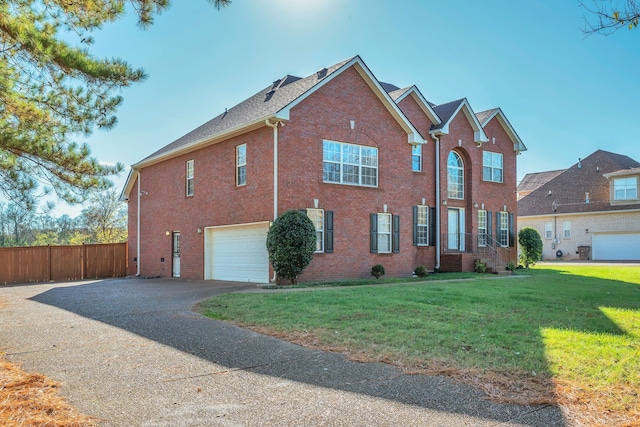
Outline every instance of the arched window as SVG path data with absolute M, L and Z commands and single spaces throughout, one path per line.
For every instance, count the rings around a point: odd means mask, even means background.
M 448 156 L 447 165 L 447 181 L 448 197 L 456 199 L 464 199 L 464 165 L 462 159 L 458 153 L 451 151 Z

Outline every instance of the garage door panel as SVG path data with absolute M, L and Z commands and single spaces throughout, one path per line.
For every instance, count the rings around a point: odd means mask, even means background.
M 266 247 L 266 237 L 268 230 L 268 224 L 238 226 L 212 229 L 207 234 L 208 242 L 206 246 L 210 248 L 207 261 L 211 272 L 206 277 L 217 280 L 223 280 L 264 283 L 268 282 L 269 265 Z
M 594 234 L 592 237 L 592 246 L 593 260 L 624 260 L 635 261 L 640 260 L 640 233 L 627 233 L 623 234 L 611 233 L 606 234 Z

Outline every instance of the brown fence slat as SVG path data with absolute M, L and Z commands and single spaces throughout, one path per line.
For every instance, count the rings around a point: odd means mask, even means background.
M 0 285 L 35 282 L 76 280 L 89 278 L 126 277 L 127 249 L 127 243 L 117 243 L 115 244 L 98 244 L 67 246 L 48 246 L 0 248 Z

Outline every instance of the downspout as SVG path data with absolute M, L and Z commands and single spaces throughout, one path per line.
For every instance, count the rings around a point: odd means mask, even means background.
M 273 163 L 274 161 L 273 170 L 273 183 L 274 187 L 273 192 L 273 220 L 277 219 L 278 215 L 278 123 L 280 122 L 271 123 L 269 119 L 266 119 L 265 122 L 267 126 L 273 128 L 273 157 L 274 155 Z M 275 270 L 274 271 L 273 277 L 270 282 L 275 282 L 277 278 Z
M 273 172 L 274 189 L 273 202 L 273 220 L 277 219 L 278 215 L 278 123 L 280 122 L 271 123 L 269 119 L 266 119 L 265 122 L 267 126 L 273 128 L 273 139 L 274 137 L 273 146 L 274 163 Z
M 434 268 L 436 270 L 440 268 L 441 250 L 441 233 L 440 229 L 441 219 L 440 186 L 440 144 L 439 137 L 434 134 L 432 135 L 435 140 L 436 161 L 435 165 L 436 199 L 436 227 L 435 225 L 436 233 L 436 264 Z
M 141 203 L 141 175 L 140 171 L 137 171 L 138 176 L 137 177 L 138 182 L 137 185 L 137 244 L 136 242 L 137 248 L 137 255 L 136 272 L 136 276 L 140 276 L 140 252 L 141 254 L 140 245 L 141 240 L 140 235 L 140 220 L 141 216 L 140 211 Z

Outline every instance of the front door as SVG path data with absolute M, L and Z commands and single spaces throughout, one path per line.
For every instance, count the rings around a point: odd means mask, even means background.
M 451 208 L 448 211 L 448 249 L 455 251 L 465 251 L 464 221 L 464 216 L 463 209 Z
M 180 277 L 180 232 L 173 232 L 172 247 L 172 277 Z

